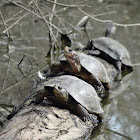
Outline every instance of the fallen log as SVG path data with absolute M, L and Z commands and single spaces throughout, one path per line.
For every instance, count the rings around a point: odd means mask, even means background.
M 3 140 L 44 140 L 48 139 L 55 140 L 60 140 L 89 139 L 91 133 L 93 128 L 93 124 L 89 121 L 90 122 L 83 122 L 81 119 L 74 115 L 69 112 L 68 110 L 50 106 L 48 105 L 35 105 L 31 105 L 26 107 L 21 110 L 10 120 L 8 122 L 5 126 L 5 127 L 0 134 L 0 139 Z

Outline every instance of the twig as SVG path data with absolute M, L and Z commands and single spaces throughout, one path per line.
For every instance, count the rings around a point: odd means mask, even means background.
M 70 5 L 59 3 L 54 2 L 49 0 L 46 1 L 48 2 L 59 5 L 59 6 L 70 7 L 74 8 L 81 7 L 90 7 L 92 6 L 82 5 Z
M 43 19 L 47 25 L 49 29 L 55 40 L 56 40 L 56 39 L 52 31 L 49 26 L 48 22 L 39 8 L 35 1 L 34 2 L 34 3 L 38 10 Z M 49 22 L 49 23 L 53 24 L 50 22 Z
M 20 61 L 17 66 L 18 66 L 19 71 L 20 71 L 24 78 L 28 76 L 31 72 L 33 68 L 33 65 L 31 61 L 28 56 L 24 55 L 22 59 Z M 25 76 L 25 75 L 20 67 L 20 66 L 25 58 L 27 58 L 27 59 L 29 62 L 31 66 L 31 68 L 27 76 Z
M 110 20 L 103 20 L 96 18 L 95 17 L 88 14 L 79 8 L 76 8 L 84 14 L 97 21 L 104 23 L 112 23 L 116 25 L 117 26 L 127 27 L 134 26 L 140 26 L 140 23 L 132 24 L 122 24 L 116 23 Z
M 65 9 L 66 8 L 63 8 L 59 10 L 51 13 L 50 14 L 45 16 L 46 17 L 53 14 L 54 15 L 59 19 L 64 28 L 66 28 L 64 24 L 62 21 L 63 21 L 72 27 L 73 29 L 78 31 L 81 32 L 81 31 L 71 24 L 62 18 L 57 15 L 56 13 L 57 13 Z M 45 8 L 46 8 L 50 11 L 51 11 L 46 5 Z M 69 33 L 67 30 L 67 29 L 65 30 L 68 32 L 65 34 Z M 67 8 L 68 8 L 68 7 L 67 6 Z
M 140 97 L 135 93 L 133 89 L 129 86 L 129 88 L 131 92 L 131 93 L 135 95 L 138 101 L 140 101 Z
M 3 16 L 0 10 L 0 13 L 4 27 L 7 33 L 8 39 L 10 36 L 6 26 Z
M 6 19 L 5 24 L 10 21 L 14 19 L 13 18 L 20 14 L 24 12 L 26 10 L 21 10 L 21 11 L 17 13 L 7 20 Z M 26 6 L 28 7 L 32 4 L 33 0 L 29 3 L 30 4 Z
M 109 12 L 98 14 L 92 16 L 96 17 L 101 16 L 109 14 L 114 14 L 118 12 L 116 11 L 111 11 L 113 12 Z
M 91 15 L 93 15 L 99 11 L 99 10 L 103 8 L 103 6 L 104 6 L 109 2 L 112 0 L 108 0 L 101 5 L 101 6 L 91 13 Z
M 43 17 L 42 17 L 30 10 L 25 7 L 24 7 L 21 5 L 17 3 L 10 0 L 7 0 L 10 2 L 16 5 L 17 6 L 18 6 L 32 14 L 38 17 L 43 20 L 44 20 Z M 61 33 L 63 32 L 57 27 L 53 24 L 46 20 L 46 22 L 52 26 L 56 29 Z
M 9 27 L 5 30 L 2 32 L 5 33 L 18 23 L 19 21 L 23 19 L 25 15 L 22 16 L 15 22 Z
M 135 110 L 139 112 L 140 112 L 140 109 L 134 108 L 131 106 L 127 106 L 119 103 L 119 106 L 122 107 L 127 108 L 125 109 L 130 109 Z M 140 101 L 139 99 L 138 101 Z
M 131 140 L 133 139 L 120 133 L 109 129 L 107 129 L 105 130 L 111 131 L 111 132 L 123 137 L 129 140 Z
M 53 36 L 52 26 L 50 26 L 50 30 L 49 34 L 50 40 L 50 48 L 51 46 L 50 51 L 50 55 L 51 63 L 54 59 L 54 50 L 55 44 L 57 41 L 56 39 L 52 44 L 52 34 Z M 56 5 L 57 0 L 54 0 L 55 3 L 54 4 L 52 9 L 52 13 L 55 11 Z M 49 18 L 49 22 L 52 22 L 53 15 L 50 15 Z
M 52 41 L 52 34 L 53 36 L 53 37 L 55 40 L 53 44 L 51 45 L 54 46 L 54 45 L 57 41 L 54 35 L 52 30 L 52 26 L 50 26 L 50 36 Z M 52 24 L 53 13 L 49 18 L 49 22 L 51 22 Z M 56 7 L 56 4 L 55 5 L 54 3 L 52 10 L 52 12 L 54 12 Z M 55 3 L 58 1 L 56 0 L 55 0 Z
M 137 64 L 133 64 L 133 66 L 140 66 L 140 63 L 135 63 Z
M 10 66 L 10 61 L 8 61 L 8 66 L 6 72 L 6 73 L 3 84 L 2 85 L 1 92 L 0 90 L 0 95 L 1 95 L 4 87 L 7 79 L 8 73 Z
M 18 82 L 13 85 L 12 85 L 7 88 L 3 90 L 3 87 L 0 93 L 0 95 L 4 92 L 5 92 L 10 89 L 14 86 L 18 85 L 19 83 L 23 82 L 31 77 L 36 74 L 37 74 L 38 70 L 36 71 L 27 77 L 23 79 L 18 81 Z M 42 68 L 39 69 L 40 71 L 44 69 L 45 67 L 46 69 L 46 63 L 43 67 L 42 65 Z M 6 80 L 6 77 L 5 78 Z
M 120 124 L 124 131 L 127 135 L 128 136 L 129 136 L 128 138 L 130 138 L 130 137 L 128 131 L 127 133 L 126 128 L 122 123 L 119 118 L 119 116 L 118 116 L 112 112 L 112 116 L 113 114 L 116 118 L 116 119 Z
M 56 6 L 57 0 L 55 0 L 52 10 L 52 13 L 54 13 Z M 53 14 L 49 17 L 50 23 L 52 21 L 53 15 Z

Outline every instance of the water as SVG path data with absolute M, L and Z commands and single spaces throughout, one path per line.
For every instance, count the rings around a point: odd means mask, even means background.
M 1 51 L 0 58 L 0 70 L 1 74 L 0 81 L 0 97 L 1 113 L 8 114 L 8 112 L 2 110 L 6 109 L 11 110 L 13 105 L 19 105 L 27 94 L 29 94 L 30 89 L 32 88 L 37 78 L 37 71 L 42 68 L 46 66 L 46 62 L 45 58 L 49 49 L 49 44 L 48 29 L 46 23 L 37 17 L 32 15 L 27 12 L 24 12 L 14 19 L 6 23 L 6 29 L 24 14 L 25 17 L 17 24 L 9 30 L 12 40 L 13 40 L 7 52 L 7 36 L 1 36 L 0 39 Z M 134 70 L 128 80 L 126 79 L 127 84 L 123 87 L 123 91 L 117 91 L 114 98 L 105 107 L 105 111 L 108 112 L 106 116 L 108 121 L 102 127 L 102 135 L 97 135 L 93 134 L 93 137 L 97 139 L 116 140 L 125 140 L 130 139 L 135 140 L 139 140 L 140 132 L 140 108 L 139 110 L 140 102 L 140 93 L 139 95 L 140 87 L 140 70 L 139 72 L 140 65 L 134 66 Z M 116 2 L 115 0 L 108 3 L 107 5 L 102 7 L 96 14 L 111 12 L 113 13 L 102 16 L 96 18 L 98 18 L 106 20 L 109 19 L 113 21 L 113 22 L 125 24 L 138 23 L 140 22 L 140 12 L 139 8 L 140 2 L 139 0 L 132 0 L 123 1 L 119 0 Z M 130 52 L 132 63 L 135 64 L 140 62 L 139 40 L 140 34 L 140 26 L 126 27 L 128 28 L 117 26 L 117 30 L 116 34 L 114 38 L 125 46 L 128 50 Z M 72 47 L 77 47 L 78 43 L 79 45 L 84 46 L 87 44 L 88 40 L 97 37 L 104 36 L 105 31 L 108 25 L 107 23 L 103 23 L 90 19 L 87 25 L 87 34 L 83 31 L 76 31 L 69 36 L 72 41 Z M 58 27 L 65 33 L 67 32 L 65 26 L 69 32 L 72 28 L 68 23 L 71 23 L 74 27 L 78 22 L 78 21 L 85 15 L 75 8 L 66 8 L 57 13 L 60 17 L 65 19 L 67 22 L 64 27 L 61 23 L 62 21 L 58 22 L 58 18 L 56 17 L 53 18 L 53 23 Z M 17 6 L 9 4 L 3 5 L 4 4 L 3 0 L 0 4 L 0 9 L 2 13 L 4 20 L 6 21 L 15 14 L 22 9 Z M 86 1 L 88 2 L 81 3 L 81 5 L 85 4 L 92 5 L 92 8 L 86 7 L 81 7 L 81 9 L 90 14 L 97 9 L 101 4 L 96 1 Z M 60 36 L 55 30 L 53 30 L 58 40 L 58 46 L 59 44 L 61 47 Z M 43 7 L 45 7 L 44 14 L 48 14 L 45 1 Z M 71 0 L 69 4 L 73 4 L 80 1 L 75 1 Z M 56 11 L 65 7 L 56 6 Z M 0 31 L 4 31 L 4 26 L 0 26 Z M 62 2 L 67 4 L 67 1 L 61 0 L 60 3 Z M 5 120 L 2 114 L 1 116 L 1 120 Z M 52 4 L 49 4 L 49 7 L 52 8 Z M 36 9 L 34 12 L 38 12 Z

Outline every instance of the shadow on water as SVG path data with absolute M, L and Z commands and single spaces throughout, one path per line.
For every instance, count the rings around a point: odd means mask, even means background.
M 24 99 L 33 87 L 33 82 L 34 84 L 37 78 L 37 72 L 39 68 L 41 70 L 45 67 L 47 67 L 45 58 L 49 51 L 49 43 L 48 30 L 45 24 L 38 17 L 30 15 L 26 12 L 24 14 L 25 18 L 19 23 L 10 30 L 12 41 L 12 45 L 9 46 L 9 53 L 7 54 L 1 53 L 7 44 L 6 37 L 0 38 L 0 44 L 1 48 L 0 53 L 0 71 L 1 75 L 0 80 L 0 121 L 6 121 L 5 117 L 11 110 L 14 105 L 18 106 Z M 140 132 L 140 108 L 139 110 L 140 102 L 140 93 L 139 95 L 140 87 L 140 70 L 139 72 L 140 65 L 134 67 L 134 71 L 129 74 L 124 76 L 122 80 L 115 83 L 114 90 L 112 90 L 107 99 L 103 103 L 103 107 L 105 111 L 105 116 L 107 120 L 102 126 L 98 126 L 94 132 L 93 130 L 93 136 L 90 138 L 98 140 L 100 139 L 111 140 L 139 140 Z M 110 14 L 98 17 L 104 19 L 110 19 L 115 22 L 124 24 L 137 23 L 140 21 L 140 12 L 139 8 L 140 2 L 137 0 L 117 1 L 113 0 L 97 12 L 99 13 L 97 14 L 114 11 L 118 11 L 114 14 Z M 133 64 L 140 62 L 139 40 L 140 34 L 140 26 L 128 27 L 126 28 L 117 26 L 116 34 L 114 38 L 121 43 L 127 48 L 130 53 Z M 82 30 L 73 32 L 67 36 L 72 40 L 71 44 L 72 48 L 76 48 L 81 47 L 81 48 L 87 44 L 88 40 L 97 37 L 104 36 L 105 31 L 108 24 L 99 22 L 89 19 L 86 28 L 86 33 Z M 73 8 L 67 8 L 58 14 L 66 20 L 73 25 L 76 25 L 83 15 L 82 13 Z M 3 15 L 4 19 L 8 19 L 17 13 L 17 10 L 21 10 L 20 8 L 14 5 L 10 4 L 1 5 L 1 11 Z M 97 9 L 100 4 L 96 4 L 90 1 L 85 4 L 93 5 L 93 9 Z M 5 22 L 7 22 L 6 26 L 10 26 L 17 17 Z M 58 34 L 58 45 L 61 46 L 61 38 Z M 0 24 L 0 31 L 2 32 L 4 28 L 1 21 Z M 94 11 L 89 11 L 88 7 L 83 9 L 87 12 L 91 13 Z M 71 26 L 66 23 L 67 29 L 71 30 Z M 58 22 L 56 17 L 54 23 Z M 65 30 L 60 25 L 60 29 Z M 20 65 L 21 72 L 19 69 L 18 65 Z M 1 60 L 7 61 L 4 63 Z M 70 2 L 72 5 L 73 1 Z M 59 5 L 57 10 L 60 8 Z

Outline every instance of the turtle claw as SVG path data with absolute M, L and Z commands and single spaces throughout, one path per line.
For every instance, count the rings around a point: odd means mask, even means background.
M 93 115 L 95 114 L 90 114 L 87 116 L 83 117 L 83 120 L 84 122 L 91 121 L 95 124 L 99 123 L 98 122 L 97 116 Z
M 100 89 L 99 89 L 101 94 L 103 94 L 105 92 L 105 88 L 102 86 L 101 85 Z
M 106 89 L 102 86 L 94 86 L 96 91 L 97 91 L 98 95 L 104 96 L 105 90 Z
M 97 124 L 98 122 L 97 116 L 96 116 L 93 114 L 89 114 L 89 119 L 93 121 L 93 123 Z

